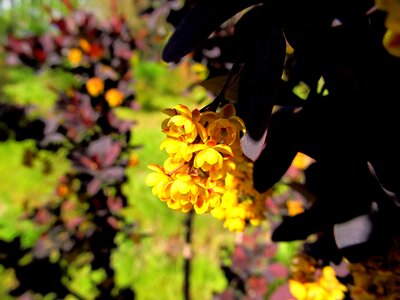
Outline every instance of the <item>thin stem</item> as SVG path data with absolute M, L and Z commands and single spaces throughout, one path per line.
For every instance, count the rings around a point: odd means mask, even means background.
M 187 216 L 185 222 L 185 230 L 186 228 L 185 237 L 185 242 L 183 250 L 184 262 L 184 280 L 183 284 L 184 300 L 189 300 L 191 299 L 190 288 L 190 279 L 191 267 L 192 251 L 191 247 L 192 239 L 192 230 L 193 216 L 193 211 L 190 211 Z

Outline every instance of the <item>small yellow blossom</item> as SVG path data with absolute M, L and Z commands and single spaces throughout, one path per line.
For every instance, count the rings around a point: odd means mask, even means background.
M 68 52 L 67 59 L 68 57 L 68 60 L 72 66 L 76 66 L 80 64 L 82 60 L 82 53 L 80 49 L 76 48 L 71 48 Z
M 166 151 L 170 156 L 173 162 L 179 163 L 180 162 L 188 162 L 192 159 L 193 153 L 187 143 L 184 142 L 176 139 L 170 138 L 168 138 L 162 142 L 160 146 L 160 150 L 165 149 Z
M 294 216 L 303 212 L 304 212 L 304 209 L 302 201 L 298 199 L 288 199 L 286 203 L 288 211 L 288 215 L 290 216 Z
M 385 23 L 386 29 L 387 29 L 385 33 L 382 41 L 383 45 L 390 54 L 394 56 L 400 57 L 400 2 L 396 0 L 375 0 L 375 3 L 378 8 L 379 9 L 386 12 Z
M 86 88 L 90 96 L 95 97 L 99 96 L 103 91 L 104 87 L 104 83 L 103 82 L 100 78 L 96 77 L 94 77 L 87 80 L 86 84 Z
M 153 164 L 152 164 L 147 167 L 150 169 L 155 172 L 149 174 L 146 178 L 145 182 L 148 186 L 152 186 L 152 193 L 157 196 L 162 200 L 166 199 L 167 197 L 165 190 L 166 185 L 171 181 L 171 179 L 169 175 L 165 173 L 165 170 L 161 167 L 157 165 Z
M 165 113 L 171 116 L 171 117 L 165 120 L 162 125 L 162 130 L 167 136 L 175 138 L 180 139 L 188 143 L 192 143 L 199 136 L 202 142 L 206 141 L 207 135 L 205 128 L 199 123 L 200 117 L 200 113 L 197 109 L 192 112 L 185 106 L 181 105 L 177 105 L 172 109 L 164 110 L 164 114 Z
M 121 105 L 124 99 L 124 94 L 117 89 L 116 88 L 112 88 L 108 90 L 107 91 L 105 95 L 105 99 L 111 107 L 115 107 Z

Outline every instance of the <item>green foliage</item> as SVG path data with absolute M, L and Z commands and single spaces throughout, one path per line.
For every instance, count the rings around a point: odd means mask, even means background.
M 0 267 L 0 298 L 4 300 L 10 300 L 15 299 L 9 295 L 8 292 L 14 288 L 16 287 L 17 283 L 14 272 L 14 270 L 10 269 L 5 269 L 1 264 Z
M 277 252 L 275 256 L 275 260 L 289 267 L 291 264 L 293 259 L 297 253 L 301 244 L 302 243 L 298 241 L 295 241 L 291 242 L 282 242 L 277 244 L 278 248 Z
M 67 14 L 68 10 L 63 3 L 63 1 L 43 0 L 37 1 L 32 1 L 0 1 L 0 4 L 3 4 L 0 16 L 0 40 L 3 41 L 5 34 L 10 32 L 17 36 L 24 36 L 28 34 L 42 34 L 50 29 L 50 16 L 46 9 L 50 10 L 54 13 L 63 14 Z M 70 2 L 74 5 L 78 4 L 79 0 L 73 0 Z
M 155 61 L 147 61 L 142 59 L 136 55 L 132 61 L 135 72 L 135 90 L 137 94 L 137 99 L 141 107 L 145 111 L 158 111 L 167 107 L 171 107 L 179 103 L 184 105 L 188 104 L 192 106 L 197 102 L 201 101 L 208 97 L 205 90 L 199 86 L 189 93 L 188 87 L 196 80 L 196 76 L 193 70 L 186 64 L 181 64 L 172 68 L 166 64 Z M 187 95 L 187 99 L 182 98 L 183 93 Z
M 8 68 L 6 72 L 7 82 L 4 86 L 2 91 L 5 95 L 7 99 L 13 103 L 24 105 L 34 105 L 42 112 L 48 111 L 54 105 L 60 91 L 64 91 L 71 86 L 76 86 L 77 82 L 73 75 L 60 69 L 49 69 L 42 72 L 38 73 L 27 67 L 16 67 L 14 68 Z
M 33 246 L 44 229 L 36 225 L 27 220 L 21 221 L 20 218 L 28 207 L 36 207 L 47 203 L 52 195 L 59 178 L 68 169 L 68 164 L 64 157 L 62 152 L 55 153 L 51 153 L 44 151 L 39 151 L 38 158 L 32 162 L 32 167 L 23 165 L 24 157 L 28 151 L 33 151 L 34 147 L 34 142 L 28 140 L 23 142 L 9 141 L 0 143 L 0 155 L 2 159 L 0 166 L 0 174 L 9 174 L 12 169 L 12 176 L 2 176 L 0 183 L 0 240 L 9 241 L 20 235 L 23 248 L 28 248 Z M 45 168 L 45 164 L 43 158 L 57 165 L 49 174 L 44 172 Z

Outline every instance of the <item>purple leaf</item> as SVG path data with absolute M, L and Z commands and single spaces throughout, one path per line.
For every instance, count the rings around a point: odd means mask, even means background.
M 100 176 L 103 180 L 108 182 L 122 179 L 124 177 L 125 173 L 125 171 L 123 167 L 113 167 L 106 169 L 103 171 L 102 171 Z
M 264 296 L 267 293 L 268 289 L 268 284 L 267 280 L 263 277 L 253 277 L 255 276 L 251 277 L 247 280 L 246 285 L 247 293 L 252 296 Z
M 103 157 L 108 150 L 111 146 L 112 144 L 112 140 L 110 136 L 105 136 L 91 143 L 88 148 L 87 152 L 91 157 L 96 156 Z
M 101 185 L 101 180 L 95 178 L 88 183 L 86 192 L 90 195 L 92 196 L 96 194 L 99 190 Z
M 274 256 L 276 254 L 277 250 L 277 245 L 275 244 L 270 244 L 266 245 L 266 246 L 264 250 L 264 254 L 263 254 L 265 258 L 270 258 Z
M 288 271 L 287 267 L 280 263 L 273 263 L 268 266 L 268 272 L 276 278 L 286 278 L 288 275 Z
M 237 246 L 234 251 L 233 256 L 233 263 L 234 267 L 239 269 L 241 270 L 245 270 L 248 268 L 249 264 L 249 259 L 245 250 L 242 246 Z
M 113 143 L 108 149 L 105 154 L 104 160 L 100 164 L 104 167 L 112 166 L 110 165 L 114 164 L 119 155 L 121 151 L 121 147 L 120 144 L 116 143 Z
M 270 300 L 296 300 L 290 292 L 287 282 L 276 289 L 273 293 L 270 298 Z

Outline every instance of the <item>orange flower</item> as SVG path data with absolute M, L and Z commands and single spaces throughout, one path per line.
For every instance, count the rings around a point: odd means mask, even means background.
M 92 97 L 96 97 L 98 96 L 102 93 L 104 88 L 104 84 L 102 80 L 101 79 L 97 77 L 92 77 L 94 78 L 90 78 L 86 83 L 86 88 L 90 96 L 91 95 Z
M 130 167 L 134 167 L 138 165 L 139 163 L 139 159 L 137 154 L 136 153 L 132 153 L 134 154 L 131 154 L 129 158 L 128 165 Z
M 82 50 L 87 53 L 90 51 L 91 47 L 90 43 L 85 39 L 81 38 L 80 40 L 79 38 L 79 45 Z
M 117 89 L 115 88 L 111 88 L 113 89 L 110 89 L 106 92 L 105 97 L 106 100 L 111 107 L 115 107 L 121 105 L 124 99 L 124 94 Z
M 59 184 L 61 185 L 57 186 L 56 190 L 56 194 L 60 197 L 64 197 L 68 195 L 70 191 L 68 186 L 65 184 Z

